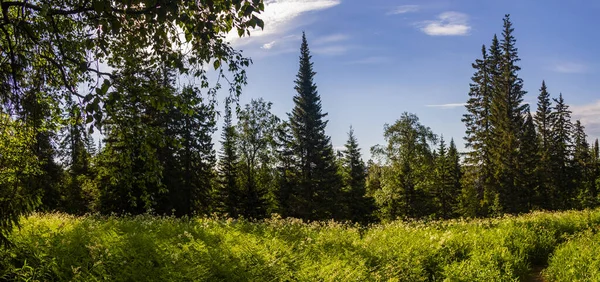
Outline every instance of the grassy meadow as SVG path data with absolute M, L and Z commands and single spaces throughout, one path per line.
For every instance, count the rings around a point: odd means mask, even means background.
M 0 280 L 11 281 L 600 281 L 600 234 L 594 234 L 600 222 L 600 210 L 552 212 L 536 212 L 516 217 L 509 216 L 495 219 L 436 221 L 430 222 L 394 222 L 366 227 L 332 222 L 303 223 L 299 220 L 274 218 L 259 222 L 210 218 L 189 218 L 159 217 L 147 215 L 125 217 L 95 216 L 76 217 L 64 214 L 36 214 L 22 219 L 21 228 L 15 230 L 11 236 L 13 247 L 0 249 Z

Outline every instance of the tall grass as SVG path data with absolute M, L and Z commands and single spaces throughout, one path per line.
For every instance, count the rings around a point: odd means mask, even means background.
M 544 276 L 550 281 L 600 281 L 600 234 L 595 234 L 590 230 L 577 235 L 574 239 L 570 240 L 557 248 L 557 249 L 550 259 L 548 268 L 544 272 Z
M 130 217 L 97 216 L 75 217 L 63 214 L 36 214 L 22 220 L 22 228 L 10 235 L 15 247 L 0 250 L 0 280 L 15 281 L 381 281 L 516 281 L 526 278 L 532 266 L 545 264 L 550 253 L 561 243 L 574 234 L 600 224 L 600 209 L 578 212 L 544 213 L 538 212 L 522 216 L 480 220 L 457 220 L 428 222 L 395 222 L 363 228 L 359 226 L 332 222 L 304 223 L 300 220 L 275 218 L 260 222 L 226 219 L 157 217 L 146 215 Z

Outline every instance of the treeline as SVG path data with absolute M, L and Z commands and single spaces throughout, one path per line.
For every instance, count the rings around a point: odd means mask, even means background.
M 438 137 L 420 123 L 415 115 L 405 114 L 394 125 L 385 125 L 386 146 L 376 146 L 371 150 L 380 162 L 369 162 L 368 193 L 374 197 L 379 208 L 377 213 L 381 219 L 432 217 L 436 218 L 497 216 L 506 213 L 521 213 L 533 210 L 558 210 L 594 207 L 598 205 L 598 190 L 600 186 L 600 161 L 598 140 L 590 147 L 583 126 L 579 120 L 572 122 L 571 113 L 561 94 L 554 98 L 550 96 L 545 82 L 542 82 L 538 97 L 536 112 L 532 114 L 529 105 L 522 101 L 526 93 L 523 89 L 523 81 L 519 76 L 519 58 L 511 22 L 508 14 L 504 19 L 501 38 L 494 36 L 490 47 L 483 46 L 481 57 L 471 64 L 475 72 L 471 79 L 469 97 L 462 121 L 466 126 L 465 146 L 467 150 L 460 158 L 452 139 L 448 147 L 442 137 Z
M 358 142 L 351 127 L 344 150 L 335 151 L 325 131 L 327 121 L 313 77 L 315 73 L 307 41 L 303 34 L 295 86 L 294 107 L 284 119 L 271 113 L 271 103 L 258 98 L 239 108 L 236 95 L 230 95 L 224 100 L 225 112 L 220 116 L 215 98 L 215 88 L 190 85 L 181 87 L 177 77 L 181 72 L 176 61 L 170 63 L 155 57 L 139 46 L 130 46 L 111 62 L 112 72 L 96 90 L 100 99 L 85 97 L 87 108 L 83 109 L 70 95 L 56 96 L 44 90 L 44 80 L 32 80 L 20 98 L 18 108 L 8 102 L 3 105 L 0 148 L 2 207 L 3 230 L 7 230 L 22 212 L 33 209 L 63 211 L 75 214 L 91 212 L 126 214 L 147 213 L 185 215 L 218 215 L 261 219 L 274 214 L 311 220 L 347 220 L 364 223 L 401 218 L 427 218 L 482 217 L 540 209 L 557 210 L 597 206 L 600 181 L 600 162 L 598 141 L 591 147 L 580 121 L 572 123 L 570 112 L 561 95 L 552 99 L 543 81 L 535 115 L 524 101 L 523 81 L 519 76 L 519 59 L 510 18 L 506 15 L 501 38 L 494 36 L 490 47 L 483 46 L 481 57 L 476 60 L 465 115 L 467 153 L 458 153 L 454 140 L 437 136 L 413 114 L 403 113 L 396 122 L 384 126 L 385 144 L 371 148 L 374 159 L 363 163 Z M 250 61 L 235 56 L 228 68 L 236 74 L 231 90 L 239 95 L 246 76 L 238 70 Z M 220 152 L 216 152 L 211 137 L 216 131 L 218 116 L 223 118 Z M 105 137 L 97 145 L 91 138 L 90 125 L 93 120 Z

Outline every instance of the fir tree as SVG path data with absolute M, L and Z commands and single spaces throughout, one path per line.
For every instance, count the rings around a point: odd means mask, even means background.
M 573 128 L 573 154 L 570 179 L 572 179 L 574 192 L 577 194 L 578 200 L 577 207 L 582 208 L 589 208 L 596 205 L 596 199 L 597 195 L 595 186 L 592 168 L 593 160 L 584 126 L 582 125 L 580 120 L 577 120 Z
M 350 127 L 350 131 L 348 133 L 348 139 L 343 152 L 342 162 L 342 166 L 344 170 L 345 180 L 345 185 L 344 194 L 345 204 L 343 208 L 346 208 L 348 212 L 347 218 L 354 222 L 367 223 L 373 219 L 371 217 L 375 207 L 373 199 L 366 196 L 366 181 L 367 173 L 365 165 L 361 157 L 360 149 L 352 127 Z
M 473 168 L 467 185 L 473 186 L 472 189 L 468 189 L 469 194 L 468 198 L 474 197 L 473 201 L 464 201 L 464 208 L 470 210 L 479 215 L 481 209 L 479 202 L 486 202 L 484 195 L 486 190 L 490 190 L 489 186 L 492 176 L 490 171 L 491 167 L 490 162 L 489 147 L 490 126 L 489 122 L 491 99 L 490 78 L 491 80 L 490 60 L 484 45 L 482 48 L 482 58 L 475 61 L 472 65 L 475 72 L 471 80 L 469 96 L 466 106 L 467 112 L 461 120 L 466 126 L 465 146 L 468 150 L 465 161 L 467 165 Z M 466 207 L 472 203 L 473 207 Z
M 305 34 L 303 34 L 302 39 L 299 71 L 295 83 L 296 94 L 293 99 L 295 105 L 290 116 L 290 125 L 293 137 L 292 149 L 299 163 L 297 167 L 299 171 L 299 176 L 294 194 L 295 202 L 291 204 L 298 209 L 291 216 L 312 220 L 335 218 L 339 216 L 334 204 L 341 188 L 341 180 L 338 174 L 330 138 L 325 135 L 325 128 L 328 122 L 324 120 L 327 114 L 322 112 L 320 96 L 317 92 L 317 88 L 313 81 L 315 74 L 308 45 Z
M 491 52 L 493 60 L 498 72 L 492 78 L 492 90 L 493 96 L 491 108 L 490 123 L 492 128 L 492 156 L 494 171 L 494 184 L 498 190 L 494 206 L 494 212 L 507 212 L 511 213 L 519 211 L 521 203 L 519 199 L 519 190 L 524 185 L 520 182 L 519 171 L 520 163 L 519 152 L 521 144 L 520 140 L 523 124 L 523 116 L 526 111 L 526 105 L 522 103 L 526 92 L 522 90 L 523 86 L 522 79 L 517 76 L 520 68 L 517 64 L 519 60 L 511 21 L 508 14 L 504 19 L 504 28 L 500 45 L 501 54 L 499 58 L 495 51 Z
M 452 137 L 449 147 L 447 155 L 447 159 L 449 164 L 449 174 L 451 181 L 451 185 L 447 186 L 451 189 L 447 192 L 450 209 L 449 211 L 453 217 L 458 214 L 459 208 L 459 196 L 462 189 L 461 179 L 463 178 L 463 174 L 461 165 L 460 154 L 457 149 L 453 138 Z
M 572 151 L 572 140 L 571 135 L 572 131 L 571 112 L 565 103 L 561 92 L 558 99 L 554 99 L 555 105 L 551 114 L 552 126 L 552 143 L 551 147 L 552 155 L 551 165 L 554 185 L 556 189 L 549 199 L 552 203 L 552 207 L 558 209 L 570 208 L 575 195 L 573 190 L 569 175 L 569 164 Z
M 539 187 L 536 196 L 535 206 L 547 209 L 551 208 L 550 201 L 547 200 L 554 194 L 555 194 L 556 188 L 553 181 L 552 168 L 551 164 L 552 160 L 552 120 L 551 115 L 552 111 L 552 107 L 550 95 L 547 90 L 547 87 L 545 81 L 543 81 L 538 98 L 536 114 L 534 120 L 537 131 L 537 135 L 539 154 L 538 162 L 536 166 L 536 173 L 539 178 Z
M 536 172 L 536 167 L 539 162 L 539 152 L 535 127 L 531 114 L 528 109 L 521 138 L 521 144 L 519 152 L 520 164 L 519 170 L 521 179 L 517 182 L 522 185 L 517 192 L 517 204 L 515 212 L 526 212 L 530 210 L 534 207 L 535 199 L 540 199 L 535 196 L 540 194 L 538 189 L 539 185 L 538 175 Z
M 218 194 L 219 201 L 217 209 L 220 213 L 225 213 L 234 218 L 240 215 L 242 197 L 239 182 L 239 157 L 236 148 L 236 131 L 234 126 L 232 123 L 232 115 L 229 100 L 226 104 L 222 134 L 221 145 L 222 145 L 219 162 L 219 175 L 220 179 L 219 196 Z

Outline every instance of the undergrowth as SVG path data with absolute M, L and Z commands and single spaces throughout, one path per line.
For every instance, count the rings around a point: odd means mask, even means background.
M 0 250 L 0 280 L 11 281 L 384 281 L 518 281 L 526 279 L 533 266 L 545 265 L 549 256 L 558 245 L 580 232 L 591 229 L 600 223 L 600 210 L 587 210 L 552 213 L 538 212 L 516 217 L 510 216 L 493 219 L 436 221 L 432 222 L 395 222 L 364 227 L 333 222 L 306 223 L 295 219 L 274 218 L 260 222 L 241 220 L 206 218 L 180 218 L 145 215 L 124 217 L 106 216 L 95 216 L 76 217 L 58 213 L 50 214 L 35 214 L 22 220 L 22 227 L 11 234 L 12 248 Z M 590 245 L 596 248 L 580 258 L 587 263 L 587 257 L 599 258 L 598 237 L 578 237 L 579 246 L 563 245 L 551 261 L 547 275 L 559 281 L 564 281 L 554 268 L 560 269 L 579 247 Z M 573 259 L 572 264 L 582 263 Z

